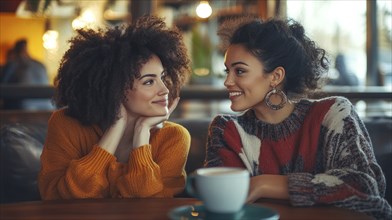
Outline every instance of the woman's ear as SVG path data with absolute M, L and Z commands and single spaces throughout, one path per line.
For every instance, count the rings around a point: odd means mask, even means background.
M 285 77 L 285 69 L 283 67 L 279 66 L 280 67 L 275 68 L 272 73 L 271 72 L 272 78 L 271 85 L 275 86 L 275 87 L 283 82 Z

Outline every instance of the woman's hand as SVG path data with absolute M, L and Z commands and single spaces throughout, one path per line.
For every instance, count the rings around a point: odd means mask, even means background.
M 124 105 L 125 104 L 120 104 L 120 110 L 118 114 L 118 120 L 124 120 L 126 123 L 127 121 L 128 116 L 127 111 Z
M 114 122 L 115 123 L 108 128 L 107 128 L 100 140 L 98 144 L 100 147 L 104 149 L 110 153 L 114 155 L 117 149 L 118 144 L 119 144 L 122 137 L 126 128 L 127 124 L 128 117 L 127 116 L 127 112 L 123 104 L 120 105 L 120 110 L 118 114 L 118 120 Z
M 180 98 L 178 97 L 175 99 L 174 99 L 171 105 L 172 106 L 169 106 L 168 112 L 167 114 L 163 116 L 147 117 L 139 117 L 136 123 L 135 128 L 139 126 L 146 127 L 150 129 L 163 122 L 167 120 L 176 107 L 178 103 Z
M 289 199 L 288 189 L 288 180 L 287 176 L 283 175 L 275 175 L 266 174 L 252 177 L 251 176 L 249 190 L 247 201 L 248 203 L 252 203 L 258 199 L 261 198 L 285 199 Z
M 256 177 L 251 177 L 250 180 L 249 191 L 247 201 L 248 203 L 252 203 L 256 201 L 258 199 L 262 197 L 261 192 L 262 183 L 261 176 L 254 176 Z
M 151 129 L 159 125 L 163 122 L 166 121 L 177 106 L 179 102 L 180 98 L 178 97 L 174 99 L 172 103 L 169 107 L 168 112 L 167 114 L 162 116 L 148 117 L 142 117 L 138 118 L 135 125 L 133 143 L 133 147 L 136 148 L 149 143 L 150 133 L 150 129 Z

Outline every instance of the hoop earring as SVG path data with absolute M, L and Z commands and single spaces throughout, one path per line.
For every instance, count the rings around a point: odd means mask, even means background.
M 266 105 L 271 109 L 274 110 L 278 110 L 284 107 L 288 100 L 286 95 L 282 90 L 276 89 L 275 87 L 270 91 L 268 92 L 265 98 Z M 270 99 L 272 95 L 276 95 L 280 96 L 281 100 L 282 101 L 278 104 L 272 104 L 271 100 Z

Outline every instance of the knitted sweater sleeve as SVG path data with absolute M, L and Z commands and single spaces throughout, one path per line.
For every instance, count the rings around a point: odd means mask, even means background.
M 206 155 L 205 159 L 204 164 L 205 167 L 209 167 L 222 166 L 222 161 L 218 153 L 219 148 L 220 148 L 225 145 L 222 142 L 224 141 L 223 134 L 223 128 L 219 127 L 220 116 L 216 116 L 213 120 L 209 126 L 206 149 Z
M 365 212 L 380 219 L 385 219 L 390 218 L 392 214 L 391 207 L 383 197 L 385 193 L 385 178 L 380 167 L 377 163 L 374 154 L 371 141 L 368 133 L 363 123 L 348 100 L 343 98 L 337 98 L 335 102 L 325 116 L 322 125 L 320 136 L 319 149 L 322 149 L 324 172 L 316 174 L 306 173 L 294 173 L 288 174 L 290 199 L 292 204 L 296 206 L 308 206 L 316 204 L 331 204 L 338 206 Z
M 235 126 L 233 121 L 230 116 L 226 115 L 217 115 L 210 124 L 207 138 L 207 142 L 206 157 L 204 162 L 204 166 L 207 167 L 225 166 L 232 167 L 239 167 L 246 168 L 239 155 L 242 149 L 242 144 L 241 139 Z
M 93 127 L 83 126 L 75 120 L 65 116 L 63 112 L 54 112 L 48 124 L 48 132 L 44 148 L 41 157 L 41 168 L 38 179 L 41 196 L 43 200 L 60 199 L 84 198 L 127 197 L 170 197 L 182 190 L 185 184 L 186 174 L 184 168 L 190 145 L 190 134 L 184 127 L 170 122 L 152 136 L 149 145 L 142 146 L 130 152 L 129 163 L 124 165 L 117 162 L 114 156 L 96 145 L 99 138 L 95 132 Z
M 109 183 L 106 177 L 107 169 L 111 161 L 115 161 L 115 157 L 99 147 L 93 147 L 93 132 L 91 127 L 84 127 L 75 120 L 69 117 L 64 115 L 64 111 L 60 110 L 53 113 L 48 123 L 48 131 L 43 151 L 41 155 L 41 168 L 38 179 L 39 187 L 42 199 L 46 200 L 57 199 L 86 198 L 100 198 L 107 197 L 109 193 L 108 187 Z
M 183 127 L 173 123 L 166 123 L 165 127 L 159 131 L 157 135 L 152 138 L 150 145 L 146 145 L 133 150 L 130 155 L 127 172 L 119 177 L 116 183 L 121 195 L 125 197 L 171 197 L 182 191 L 185 185 L 186 174 L 185 169 L 185 165 L 190 146 L 190 133 Z

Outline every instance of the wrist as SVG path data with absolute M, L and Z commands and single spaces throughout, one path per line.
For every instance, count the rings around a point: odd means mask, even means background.
M 134 131 L 133 146 L 134 149 L 144 145 L 149 144 L 150 134 L 150 129 L 146 127 L 136 127 Z
M 263 196 L 262 197 L 268 198 L 281 199 L 288 199 L 288 181 L 287 176 L 283 175 L 272 175 L 266 174 L 268 175 L 261 175 L 261 180 L 260 178 L 261 186 L 259 189 L 259 193 Z
M 125 123 L 117 122 L 116 123 L 112 125 L 108 128 L 105 131 L 98 144 L 99 146 L 107 151 L 112 154 L 114 154 L 120 141 L 122 136 L 123 136 L 125 129 Z

